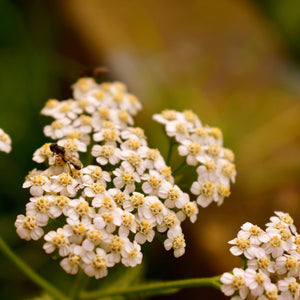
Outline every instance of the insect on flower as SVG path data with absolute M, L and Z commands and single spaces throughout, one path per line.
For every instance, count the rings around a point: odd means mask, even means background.
M 53 143 L 50 145 L 50 149 L 52 152 L 60 157 L 64 163 L 68 164 L 69 167 L 72 175 L 72 171 L 70 165 L 71 165 L 77 170 L 78 170 L 82 169 L 83 165 L 79 159 L 65 149 L 65 147 L 61 146 L 60 147 L 57 143 Z

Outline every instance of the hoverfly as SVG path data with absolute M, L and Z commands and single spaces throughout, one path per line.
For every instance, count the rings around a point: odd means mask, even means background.
M 60 146 L 56 143 L 52 143 L 50 146 L 50 150 L 55 154 L 59 156 L 64 163 L 68 164 L 69 167 L 72 175 L 72 171 L 70 165 L 71 165 L 77 170 L 78 170 L 82 169 L 83 165 L 79 159 L 65 149 L 65 147 L 61 146 Z

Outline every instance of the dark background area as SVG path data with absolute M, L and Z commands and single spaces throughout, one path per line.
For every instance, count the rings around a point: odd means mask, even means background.
M 258 1 L 219 0 L 215 1 L 145 1 L 82 1 L 78 0 L 54 1 L 16 1 L 0 0 L 0 126 L 11 136 L 13 149 L 10 154 L 0 153 L 0 234 L 16 253 L 38 272 L 60 288 L 71 285 L 73 277 L 64 273 L 56 262 L 43 252 L 42 241 L 23 242 L 15 233 L 14 222 L 18 213 L 23 215 L 29 195 L 21 186 L 28 171 L 39 166 L 32 161 L 32 153 L 48 140 L 43 134 L 43 128 L 50 120 L 40 115 L 40 111 L 48 98 L 66 99 L 72 96 L 70 87 L 76 80 L 81 70 L 91 66 L 106 66 L 110 71 L 108 77 L 124 82 L 141 101 L 144 108 L 136 118 L 136 124 L 144 127 L 151 147 L 159 147 L 164 155 L 167 150 L 167 143 L 159 126 L 152 121 L 151 116 L 165 108 L 182 110 L 191 109 L 197 113 L 204 124 L 220 127 L 224 134 L 225 145 L 236 153 L 237 182 L 233 187 L 231 196 L 220 208 L 213 205 L 200 211 L 197 222 L 193 225 L 186 222 L 184 226 L 187 243 L 186 254 L 177 260 L 157 241 L 146 246 L 146 277 L 150 279 L 176 279 L 217 275 L 240 265 L 239 260 L 231 256 L 227 242 L 234 237 L 243 223 L 247 221 L 263 226 L 276 209 L 289 212 L 300 227 L 299 181 L 300 153 L 299 147 L 300 109 L 299 97 L 300 93 L 300 2 L 295 0 L 275 1 L 270 0 Z M 0 299 L 31 299 L 41 293 L 9 260 L 0 254 Z M 226 299 L 220 292 L 206 288 L 184 290 L 165 299 L 181 299 L 187 297 L 195 299 Z

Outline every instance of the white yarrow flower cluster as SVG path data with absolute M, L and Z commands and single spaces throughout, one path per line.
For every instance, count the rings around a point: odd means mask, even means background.
M 226 296 L 230 296 L 234 299 L 245 299 L 249 294 L 260 300 L 275 299 L 300 299 L 300 236 L 297 232 L 293 220 L 289 214 L 281 212 L 275 212 L 275 216 L 271 217 L 269 222 L 265 231 L 259 227 L 248 222 L 243 225 L 236 238 L 230 241 L 229 244 L 233 245 L 230 249 L 231 253 L 236 256 L 240 256 L 244 261 L 245 269 L 235 268 L 232 273 L 224 273 L 221 278 L 222 285 L 221 289 Z
M 97 279 L 108 275 L 108 268 L 120 262 L 128 267 L 133 267 L 142 262 L 141 244 L 153 241 L 156 232 L 165 233 L 164 247 L 168 250 L 173 250 L 176 258 L 184 254 L 186 244 L 180 223 L 187 217 L 194 223 L 198 212 L 197 205 L 174 182 L 171 171 L 158 150 L 149 148 L 143 129 L 133 126 L 133 117 L 141 108 L 141 104 L 134 95 L 128 93 L 125 85 L 119 82 L 97 84 L 93 78 L 81 78 L 73 86 L 73 99 L 62 101 L 49 99 L 41 113 L 54 118 L 52 123 L 44 127 L 44 134 L 55 141 L 56 147 L 63 147 L 64 152 L 53 153 L 53 144 L 47 142 L 33 153 L 33 160 L 38 163 L 45 163 L 48 167 L 44 170 L 33 169 L 26 178 L 22 188 L 28 188 L 31 196 L 26 206 L 26 215 L 19 215 L 15 223 L 19 236 L 26 240 L 37 240 L 44 236 L 45 242 L 43 248 L 47 254 L 56 253 L 61 257 L 60 265 L 67 273 L 76 274 L 81 267 L 87 275 Z M 82 168 L 80 160 L 80 152 L 88 152 L 95 161 Z M 54 230 L 54 224 L 61 224 Z
M 191 111 L 180 112 L 173 110 L 165 110 L 160 114 L 154 114 L 153 119 L 165 126 L 165 130 L 168 136 L 175 139 L 175 142 L 178 143 L 178 149 L 179 155 L 186 158 L 186 164 L 192 166 L 197 167 L 196 171 L 198 175 L 197 181 L 193 182 L 190 191 L 197 196 L 197 202 L 201 207 L 206 207 L 214 201 L 220 206 L 223 202 L 225 197 L 230 196 L 230 182 L 235 182 L 236 171 L 234 163 L 234 155 L 231 150 L 223 147 L 223 138 L 221 130 L 215 127 L 204 126 L 201 122 L 196 114 Z
M 4 130 L 0 128 L 0 151 L 8 153 L 11 151 L 11 139 L 9 135 L 3 131 Z

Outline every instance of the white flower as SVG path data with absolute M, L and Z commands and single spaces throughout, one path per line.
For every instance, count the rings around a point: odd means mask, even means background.
M 121 253 L 122 257 L 121 262 L 127 267 L 133 267 L 141 263 L 143 255 L 142 255 L 141 251 L 141 247 L 138 243 L 134 241 L 133 243 L 126 243 Z
M 135 236 L 135 241 L 140 244 L 144 244 L 147 241 L 151 243 L 155 235 L 155 233 L 153 229 L 155 224 L 152 222 L 146 219 L 140 218 L 137 219 L 137 232 Z
M 168 229 L 178 230 L 179 227 L 180 229 L 180 222 L 177 217 L 175 213 L 173 211 L 169 211 L 164 217 L 162 223 L 157 225 L 157 229 L 159 232 L 163 232 L 167 230 Z
M 124 237 L 121 237 L 117 235 L 113 235 L 107 238 L 107 242 L 108 248 L 110 252 L 108 255 L 108 262 L 110 266 L 114 266 L 115 264 L 120 262 L 121 258 L 121 254 L 126 245 L 131 243 L 128 238 Z
M 163 124 L 167 124 L 171 121 L 177 120 L 179 114 L 178 112 L 174 110 L 170 110 L 166 109 L 167 110 L 163 110 L 161 114 L 155 114 L 153 115 L 153 119 L 158 122 Z
M 273 227 L 279 229 L 283 228 L 280 225 L 282 222 L 290 229 L 293 234 L 296 234 L 296 228 L 294 224 L 293 225 L 294 221 L 288 213 L 285 213 L 277 211 L 276 213 L 275 211 L 276 216 L 272 216 L 270 219 L 271 222 L 266 224 L 267 227 Z
M 120 160 L 120 157 L 121 153 L 120 149 L 114 147 L 110 145 L 105 145 L 101 146 L 99 145 L 94 145 L 92 149 L 92 156 L 96 157 L 96 161 L 101 165 L 106 165 L 108 162 L 113 165 L 117 164 Z
M 71 199 L 65 196 L 61 195 L 60 196 L 56 196 L 53 198 L 49 212 L 50 217 L 55 219 L 56 218 L 57 218 L 62 214 L 66 215 L 70 207 L 69 206 L 70 200 Z
M 8 153 L 11 151 L 11 139 L 8 134 L 6 134 L 0 127 L 0 151 L 2 151 Z
M 141 145 L 145 145 L 147 144 L 146 139 L 146 135 L 145 137 L 144 131 L 142 128 L 138 127 L 128 127 L 128 128 L 122 131 L 121 134 L 122 139 L 129 139 L 134 138 L 132 139 L 137 139 L 140 141 Z
M 53 196 L 43 196 L 41 197 L 36 197 L 30 198 L 30 203 L 29 201 L 26 205 L 26 214 L 35 216 L 38 223 L 42 226 L 46 226 L 48 222 L 49 218 L 50 214 L 51 215 L 50 211 L 51 205 L 52 200 L 53 202 Z
M 120 226 L 122 221 L 122 210 L 118 207 L 113 208 L 115 209 L 109 210 L 101 210 L 95 215 L 94 220 L 94 224 L 97 229 L 101 229 L 105 228 L 106 233 L 111 233 L 115 231 L 116 227 L 116 226 Z
M 228 242 L 230 244 L 235 245 L 230 248 L 230 251 L 233 255 L 238 256 L 242 255 L 243 254 L 246 258 L 251 259 L 258 256 L 261 253 L 263 253 L 263 250 L 259 248 L 254 245 L 252 245 L 249 239 L 241 238 L 236 238 Z
M 264 243 L 268 242 L 270 238 L 267 233 L 264 232 L 261 228 L 256 225 L 254 225 L 251 223 L 249 222 L 244 223 L 241 228 L 242 230 L 239 231 L 237 236 L 240 238 L 249 239 L 252 245 L 259 245 L 262 243 Z
M 258 300 L 270 300 L 275 299 L 273 300 L 281 299 L 279 295 L 278 294 L 278 289 L 276 285 L 272 283 L 268 282 L 267 281 L 264 285 L 265 290 L 264 294 L 259 296 L 257 299 Z
M 297 284 L 296 278 L 292 277 L 288 277 L 281 280 L 279 280 L 278 283 L 278 288 L 281 292 L 281 299 L 292 300 L 294 300 L 299 299 L 300 293 L 300 287 L 298 282 Z
M 285 255 L 281 256 L 276 259 L 276 272 L 279 274 L 283 274 L 287 273 L 286 276 L 289 277 L 299 277 L 300 273 L 299 266 L 300 268 L 300 255 L 297 253 L 293 254 L 295 255 Z
M 107 172 L 102 170 L 102 168 L 96 165 L 90 165 L 82 169 L 82 173 L 84 174 L 82 179 L 84 183 L 89 183 L 91 184 L 95 182 L 96 183 L 102 183 L 106 188 L 106 182 L 110 182 L 111 180 L 110 174 Z
M 145 197 L 146 204 L 142 210 L 141 211 L 141 215 L 146 219 L 150 221 L 155 224 L 161 224 L 163 221 L 164 216 L 168 213 L 168 210 L 164 204 L 155 196 L 149 196 Z
M 175 208 L 173 207 L 181 208 L 183 207 L 185 203 L 189 198 L 188 194 L 182 192 L 179 187 L 168 182 L 163 182 L 161 186 L 158 191 L 158 196 L 163 199 L 165 199 L 164 204 L 169 208 Z
M 130 231 L 134 233 L 136 233 L 136 227 L 135 216 L 129 212 L 123 211 L 121 217 L 121 224 L 118 231 L 119 236 L 124 237 L 128 237 Z
M 63 257 L 67 256 L 70 252 L 70 247 L 69 249 L 70 243 L 68 239 L 71 233 L 67 233 L 64 229 L 58 227 L 57 231 L 51 231 L 47 233 L 44 237 L 45 238 L 46 242 L 43 246 L 43 248 L 47 254 L 51 253 L 58 249 L 59 253 L 60 256 Z
M 41 175 L 34 175 L 26 178 L 26 181 L 24 182 L 22 187 L 25 188 L 31 187 L 30 188 L 30 194 L 35 197 L 43 196 L 44 192 L 50 192 L 51 190 L 51 183 L 49 179 L 45 176 Z
M 253 270 L 257 270 L 259 269 L 267 274 L 271 273 L 275 273 L 275 263 L 272 258 L 272 260 L 271 261 L 271 256 L 266 254 L 263 252 L 258 252 L 256 257 L 247 261 L 247 267 L 253 269 Z
M 187 140 L 183 140 L 178 148 L 179 155 L 188 157 L 186 159 L 187 164 L 192 166 L 196 166 L 199 162 L 197 158 L 201 153 L 202 149 L 200 144 L 198 142 L 194 141 Z
M 20 238 L 24 239 L 28 241 L 32 239 L 37 240 L 42 237 L 44 233 L 43 229 L 39 227 L 40 225 L 37 220 L 35 216 L 29 215 L 26 216 L 22 215 L 18 215 L 16 221 L 15 220 L 15 225 L 17 233 L 20 237 Z
M 63 226 L 64 231 L 68 234 L 68 238 L 71 244 L 72 243 L 80 244 L 84 238 L 87 232 L 91 225 L 91 221 L 87 218 L 82 218 L 82 220 L 69 218 L 67 220 L 67 224 Z
M 176 258 L 182 256 L 185 252 L 185 247 L 186 245 L 183 233 L 182 234 L 181 230 L 173 231 L 175 230 L 169 230 L 167 234 L 168 237 L 169 238 L 164 241 L 164 245 L 166 250 L 170 250 L 172 247 L 174 250 L 174 255 Z
M 80 199 L 75 199 L 70 201 L 69 204 L 70 209 L 68 210 L 66 215 L 71 218 L 73 219 L 77 219 L 80 217 L 89 218 L 93 218 L 95 214 L 95 212 L 94 208 L 90 207 L 88 202 L 82 197 L 78 198 Z
M 188 124 L 184 123 L 186 122 L 179 121 L 175 120 L 177 121 L 172 121 L 166 124 L 166 129 L 167 135 L 171 137 L 175 137 L 176 141 L 180 143 L 188 138 L 189 138 L 189 134 L 188 130 L 189 130 Z
M 123 160 L 124 160 L 121 165 L 122 166 L 126 169 L 131 167 L 135 169 L 138 174 L 141 175 L 143 174 L 146 168 L 146 166 L 145 162 L 142 157 L 142 156 L 138 150 L 137 152 L 130 150 L 123 150 L 121 156 Z
M 90 251 L 94 250 L 94 248 L 100 244 L 106 236 L 106 233 L 103 231 L 97 229 L 91 224 L 86 232 L 86 237 L 84 241 L 82 242 L 82 246 L 86 251 Z
M 141 216 L 143 215 L 143 208 L 145 207 L 146 203 L 145 198 L 143 194 L 137 192 L 133 192 L 132 196 L 124 201 L 123 204 L 124 210 L 130 212 L 136 210 L 138 211 L 138 215 Z
M 270 254 L 274 257 L 272 258 L 276 258 L 283 255 L 284 251 L 286 251 L 290 250 L 291 247 L 290 244 L 289 244 L 282 240 L 280 235 L 276 233 L 269 233 L 270 240 L 266 243 L 262 245 L 262 247 L 268 255 L 269 254 Z
M 102 249 L 97 247 L 96 252 L 89 252 L 82 258 L 83 262 L 84 262 L 82 267 L 83 267 L 84 272 L 90 277 L 94 277 L 93 276 L 97 279 L 105 277 L 108 273 L 107 268 L 107 256 L 106 252 Z
M 257 296 L 259 296 L 263 294 L 265 288 L 265 284 L 267 283 L 271 283 L 270 278 L 265 274 L 259 270 L 257 273 L 255 270 L 249 268 L 245 270 L 245 274 L 244 276 L 246 285 L 250 290 L 252 295 Z
M 64 118 L 60 120 L 56 120 L 51 123 L 51 125 L 46 125 L 44 128 L 44 132 L 45 136 L 51 137 L 53 139 L 60 139 L 64 137 L 72 130 L 72 126 L 70 125 L 71 121 L 69 119 L 65 118 Z
M 41 163 L 53 156 L 53 152 L 50 149 L 50 143 L 45 143 L 45 144 L 34 152 L 33 156 L 33 160 L 39 163 Z
M 184 205 L 181 210 L 177 213 L 177 216 L 178 218 L 181 222 L 185 220 L 186 217 L 190 218 L 190 220 L 193 224 L 196 221 L 199 210 L 197 205 L 195 201 L 192 202 L 188 200 L 186 200 Z
M 121 167 L 114 170 L 113 173 L 116 177 L 113 180 L 114 186 L 117 188 L 121 189 L 124 187 L 126 188 L 123 190 L 129 193 L 133 192 L 135 189 L 135 182 L 140 182 L 140 178 L 138 174 L 134 171 L 132 167 L 130 168 L 125 169 L 125 168 L 121 166 Z
M 51 184 L 52 190 L 56 193 L 61 193 L 62 195 L 69 196 L 75 196 L 77 192 L 79 183 L 77 183 L 79 182 L 72 177 L 71 177 L 69 173 L 62 173 L 62 174 L 50 177 L 53 181 L 52 186 Z
M 121 142 L 120 138 L 119 134 L 120 135 L 119 131 L 115 129 L 107 129 L 103 128 L 98 132 L 93 135 L 93 137 L 94 141 L 98 142 L 103 141 L 103 142 L 108 144 L 115 145 L 117 141 L 118 142 Z
M 147 194 L 152 195 L 156 195 L 158 194 L 158 190 L 160 187 L 163 181 L 165 180 L 161 174 L 154 170 L 149 170 L 149 174 L 143 174 L 141 177 L 142 180 L 145 180 L 142 185 L 142 190 Z
M 84 252 L 84 251 L 82 247 L 76 244 L 71 244 L 69 248 L 71 250 L 70 251 L 69 255 L 62 260 L 61 259 L 60 265 L 66 272 L 73 275 L 77 274 L 80 262 L 81 262 L 81 257 Z
M 249 292 L 248 286 L 247 288 L 244 277 L 245 271 L 242 269 L 238 268 L 234 268 L 233 270 L 233 274 L 229 273 L 225 273 L 221 276 L 220 280 L 223 284 L 221 287 L 222 292 L 227 296 L 231 296 L 237 292 L 241 298 L 241 299 L 245 299 Z

